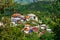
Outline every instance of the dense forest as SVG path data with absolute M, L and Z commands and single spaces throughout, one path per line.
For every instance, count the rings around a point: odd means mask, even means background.
M 60 0 L 56 0 L 58 1 L 40 1 L 31 3 L 26 5 L 22 5 L 18 3 L 10 3 L 12 4 L 8 3 L 4 4 L 5 5 L 0 5 L 0 21 L 5 21 L 5 25 L 6 23 L 5 27 L 0 27 L 0 40 L 60 40 Z M 38 38 L 36 33 L 28 34 L 28 35 L 23 33 L 20 31 L 23 27 L 23 24 L 21 24 L 16 27 L 12 27 L 8 26 L 11 24 L 9 24 L 10 20 L 8 20 L 11 16 L 12 14 L 16 13 L 17 12 L 23 15 L 28 15 L 26 14 L 32 13 L 36 15 L 41 21 L 42 19 L 42 22 L 49 26 L 52 30 L 54 32 L 50 33 L 46 32 L 45 34 L 40 37 L 39 36 Z M 5 20 L 2 20 L 2 17 L 5 17 Z M 10 0 L 10 2 L 11 2 L 11 1 Z

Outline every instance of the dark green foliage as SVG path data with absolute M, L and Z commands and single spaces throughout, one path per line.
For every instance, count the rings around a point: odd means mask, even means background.
M 29 13 L 34 13 L 35 15 L 38 16 L 39 19 L 41 19 L 43 22 L 44 23 L 49 26 L 49 28 L 51 28 L 53 32 L 53 33 L 49 33 L 47 32 L 43 36 L 39 37 L 37 35 L 36 33 L 32 33 L 32 34 L 25 34 L 25 33 L 21 32 L 21 29 L 24 28 L 24 24 L 19 24 L 18 26 L 15 27 L 11 27 L 9 26 L 10 24 L 9 23 L 10 21 L 7 20 L 7 22 L 6 22 L 6 27 L 4 28 L 4 27 L 0 27 L 0 40 L 57 40 L 57 39 L 60 40 L 60 2 L 59 1 L 56 1 L 56 2 L 38 2 L 38 3 L 32 3 L 28 5 L 21 5 L 16 3 L 16 2 L 15 5 L 9 7 L 4 8 L 4 13 L 1 12 L 0 14 L 0 19 L 1 19 L 1 17 L 4 15 L 5 17 L 7 17 L 8 20 L 8 17 L 10 17 L 13 13 L 18 12 L 25 15 Z M 31 22 L 27 22 L 27 23 L 30 23 L 32 26 L 36 24 L 32 24 Z M 36 22 L 37 24 L 40 24 Z M 56 34 L 56 35 L 55 34 Z M 54 36 L 55 35 L 55 36 Z M 55 37 L 55 38 L 54 38 Z
M 40 37 L 41 40 L 54 40 L 54 35 L 55 34 L 46 32 L 43 36 Z

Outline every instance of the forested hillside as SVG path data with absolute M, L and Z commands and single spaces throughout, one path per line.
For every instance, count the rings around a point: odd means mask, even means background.
M 0 7 L 0 21 L 3 22 L 5 23 L 3 24 L 7 24 L 3 27 L 0 27 L 0 40 L 60 40 L 60 1 L 58 0 L 56 1 L 51 1 L 53 2 L 47 1 L 48 2 L 44 1 L 40 1 L 29 4 L 25 5 L 21 5 L 17 3 L 16 3 L 9 5 L 10 4 L 2 5 Z M 46 32 L 45 34 L 40 37 L 39 36 L 38 38 L 36 33 L 29 34 L 25 34 L 21 32 L 22 27 L 23 29 L 24 24 L 21 24 L 16 27 L 10 27 L 9 24 L 10 26 L 10 21 L 11 15 L 15 14 L 13 13 L 19 13 L 23 15 L 28 15 L 26 14 L 32 13 L 36 15 L 39 19 L 40 20 L 45 24 L 49 26 L 50 29 L 52 29 L 52 33 L 50 33 Z M 5 17 L 4 21 L 3 19 L 2 21 L 2 17 Z

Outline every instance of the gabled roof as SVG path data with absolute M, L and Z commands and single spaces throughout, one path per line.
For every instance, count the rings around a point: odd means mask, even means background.
M 37 15 L 30 13 L 32 14 L 28 14 L 28 16 L 35 16 Z
M 26 19 L 29 19 L 31 17 L 29 16 L 25 16 Z
M 14 17 L 20 17 L 22 15 L 18 13 L 15 13 L 11 16 Z
M 43 27 L 44 27 L 47 25 L 45 24 L 40 25 Z

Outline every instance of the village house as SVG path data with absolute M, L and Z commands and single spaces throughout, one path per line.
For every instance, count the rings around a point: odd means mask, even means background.
M 4 26 L 3 25 L 2 21 L 1 23 L 0 21 L 0 27 Z
M 35 15 L 31 13 L 32 14 L 28 14 L 29 17 L 30 15 L 30 18 L 34 20 L 36 15 Z
M 21 30 L 25 33 L 28 34 L 30 29 L 30 24 L 25 24 L 25 27 Z
M 39 27 L 37 26 L 35 26 L 32 28 L 34 32 L 38 33 L 39 29 Z
M 11 22 L 19 23 L 23 23 L 25 21 L 25 17 L 22 15 L 18 13 L 14 13 L 11 17 Z
M 45 29 L 49 32 L 51 32 L 51 29 Z
M 26 21 L 30 21 L 30 16 L 25 16 Z
M 23 23 L 24 23 L 25 19 L 25 16 L 21 15 L 20 19 L 21 17 L 20 22 Z
M 46 24 L 41 24 L 40 27 L 41 25 L 41 29 L 46 30 Z
M 25 27 L 24 28 L 30 29 L 31 25 L 30 27 L 30 24 L 25 24 Z
M 33 13 L 27 15 L 31 17 L 29 18 L 36 21 L 38 21 L 38 19 L 35 14 L 31 14 Z
M 15 24 L 18 20 L 19 22 L 21 18 L 20 19 L 21 14 L 17 13 L 16 13 L 12 15 L 11 18 L 11 22 L 15 22 Z

